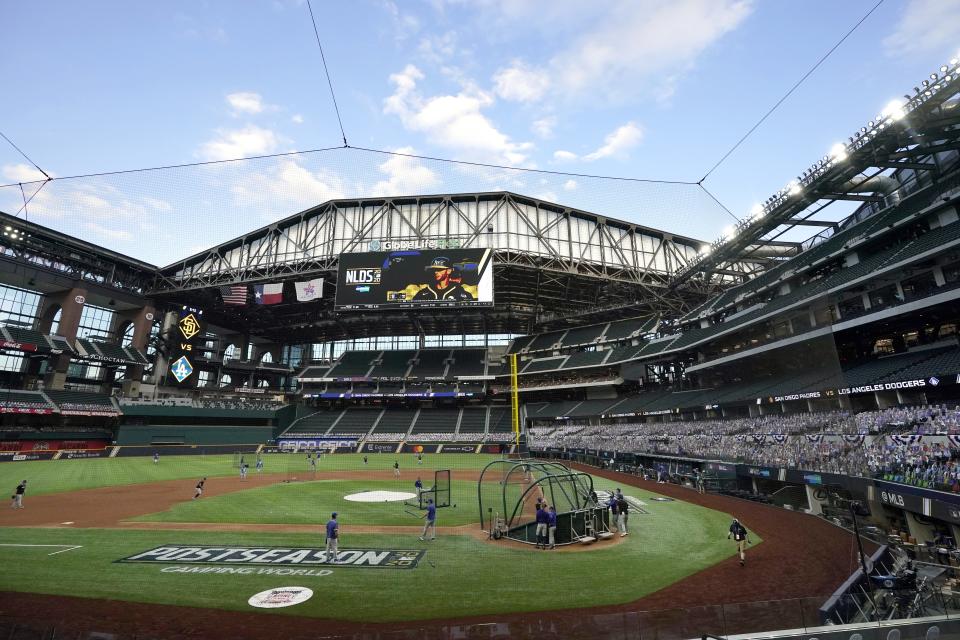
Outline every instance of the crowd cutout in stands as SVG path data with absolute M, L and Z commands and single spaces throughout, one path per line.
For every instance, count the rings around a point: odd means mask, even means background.
M 922 405 L 855 413 L 844 411 L 774 415 L 737 419 L 606 425 L 572 425 L 530 428 L 529 445 L 536 449 L 551 447 L 594 449 L 627 453 L 644 453 L 869 477 L 878 477 L 887 480 L 960 493 L 960 406 Z

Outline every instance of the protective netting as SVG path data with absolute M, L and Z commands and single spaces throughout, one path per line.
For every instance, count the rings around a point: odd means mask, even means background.
M 388 197 L 437 194 L 506 191 L 702 240 L 715 237 L 731 218 L 710 196 L 695 184 L 573 176 L 475 165 L 351 148 L 334 148 L 273 157 L 74 178 L 54 176 L 54 181 L 17 184 L 0 186 L 0 210 L 157 265 L 166 265 L 331 199 Z M 42 179 L 41 173 L 25 169 L 18 179 Z

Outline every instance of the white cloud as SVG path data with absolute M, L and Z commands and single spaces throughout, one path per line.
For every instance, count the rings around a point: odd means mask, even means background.
M 26 182 L 44 181 L 47 179 L 45 175 L 33 167 L 23 163 L 18 164 L 7 164 L 2 167 L 2 174 L 5 182 L 28 183 Z
M 452 149 L 464 158 L 516 165 L 523 164 L 527 159 L 527 153 L 532 147 L 531 143 L 513 141 L 508 135 L 500 131 L 482 111 L 494 103 L 493 96 L 474 87 L 468 86 L 455 95 L 440 95 L 424 97 L 417 92 L 417 82 L 424 79 L 424 75 L 415 65 L 407 65 L 404 70 L 389 77 L 395 92 L 384 101 L 384 112 L 398 116 L 407 130 L 425 134 L 428 140 L 434 144 Z
M 642 129 L 633 122 L 628 122 L 606 136 L 604 140 L 604 144 L 592 153 L 586 155 L 583 159 L 587 161 L 593 161 L 609 157 L 621 157 L 625 155 L 627 151 L 639 144 L 642 139 L 643 133 Z
M 532 102 L 540 100 L 550 87 L 550 79 L 545 70 L 529 67 L 521 61 L 515 59 L 510 66 L 497 71 L 493 77 L 495 94 L 506 100 L 520 102 Z
M 302 124 L 304 121 L 304 117 L 300 114 L 295 114 L 291 117 L 291 121 L 296 124 Z
M 434 171 L 423 165 L 416 158 L 394 155 L 378 166 L 380 171 L 389 177 L 376 183 L 370 195 L 374 197 L 400 196 L 427 193 L 440 184 L 440 180 Z M 409 146 L 394 150 L 401 154 L 413 154 L 415 150 Z
M 553 116 L 547 116 L 534 121 L 531 128 L 540 138 L 548 138 L 552 137 L 554 129 L 557 123 L 557 118 Z
M 546 191 L 542 192 L 534 193 L 533 197 L 537 199 L 549 202 L 557 203 L 559 200 L 556 193 L 552 191 Z
M 233 110 L 239 114 L 259 114 L 264 110 L 264 106 L 261 94 L 253 92 L 237 92 L 226 95 L 226 100 Z
M 563 189 L 567 191 L 571 191 L 577 189 L 578 183 L 572 179 L 568 179 L 563 185 Z
M 560 162 L 567 162 L 576 160 L 578 156 L 574 153 L 566 150 L 558 150 L 553 153 L 553 160 Z
M 125 242 L 134 239 L 134 234 L 127 230 L 114 227 L 107 227 L 96 223 L 88 222 L 83 226 L 98 237 L 115 242 L 121 241 Z
M 910 0 L 906 5 L 894 31 L 882 40 L 888 56 L 926 55 L 955 55 L 960 44 L 960 0 Z
M 273 152 L 279 144 L 279 138 L 273 131 L 252 125 L 248 125 L 242 129 L 226 130 L 220 129 L 216 131 L 217 137 L 201 145 L 198 154 L 207 161 L 222 160 L 267 154 Z
M 248 175 L 234 181 L 232 191 L 239 205 L 251 210 L 262 210 L 268 219 L 273 220 L 279 215 L 288 215 L 291 210 L 304 209 L 332 199 L 343 198 L 345 193 L 342 180 L 335 175 L 324 170 L 313 171 L 303 166 L 293 159 L 285 158 L 277 161 L 273 167 L 260 173 Z
M 648 0 L 641 2 L 622 0 L 603 13 L 601 19 L 578 30 L 580 35 L 573 38 L 573 44 L 553 56 L 550 65 L 553 82 L 559 94 L 565 96 L 596 96 L 600 93 L 607 99 L 620 99 L 634 95 L 651 95 L 660 100 L 670 96 L 680 75 L 691 67 L 702 53 L 722 37 L 739 26 L 752 11 L 752 0 Z
M 444 64 L 454 57 L 457 53 L 457 34 L 452 30 L 440 35 L 430 35 L 421 39 L 417 48 L 419 55 L 429 62 L 436 64 Z

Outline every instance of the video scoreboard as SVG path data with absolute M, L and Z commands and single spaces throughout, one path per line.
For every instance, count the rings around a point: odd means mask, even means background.
M 372 310 L 383 309 L 494 306 L 492 249 L 417 249 L 341 254 L 339 258 L 338 283 L 335 304 L 338 309 Z

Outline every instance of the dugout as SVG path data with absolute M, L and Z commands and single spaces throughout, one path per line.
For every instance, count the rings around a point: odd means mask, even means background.
M 561 545 L 597 539 L 599 533 L 609 530 L 609 516 L 607 510 L 594 502 L 591 497 L 594 490 L 592 476 L 574 471 L 562 464 L 554 461 L 527 459 L 504 459 L 490 462 L 481 472 L 478 484 L 478 500 L 481 528 L 490 532 L 493 537 L 500 535 L 513 540 L 532 544 L 536 542 L 535 504 L 539 496 L 557 510 L 556 544 Z

